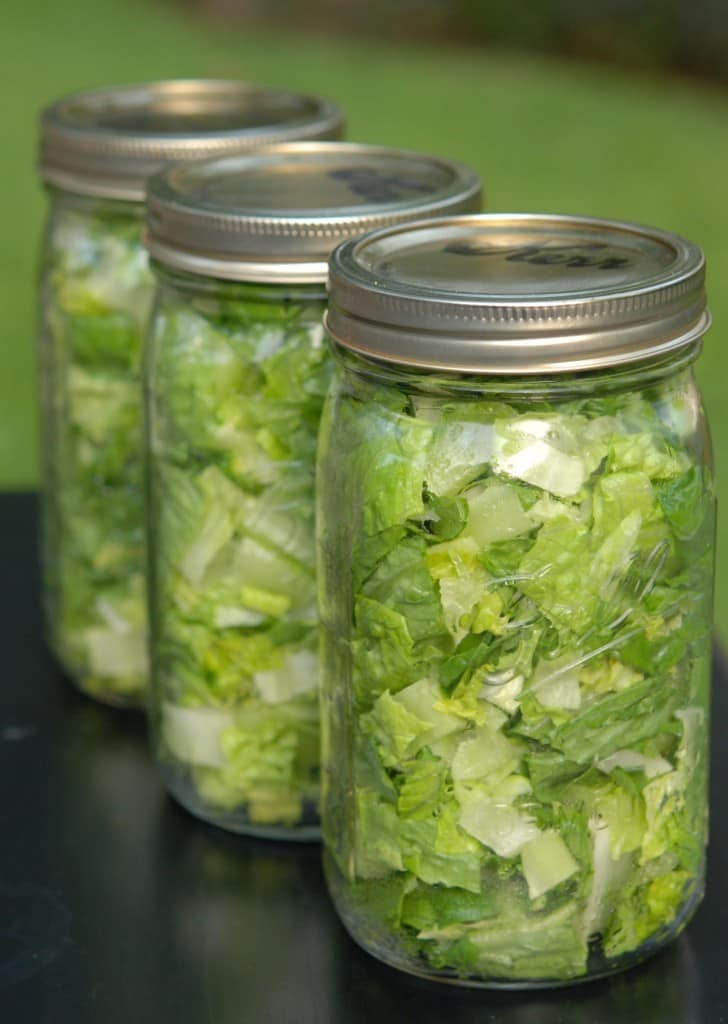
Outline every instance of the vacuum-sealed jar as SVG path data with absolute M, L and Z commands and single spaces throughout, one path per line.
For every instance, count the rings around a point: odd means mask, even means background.
M 152 276 L 141 240 L 145 179 L 166 162 L 248 149 L 280 140 L 337 137 L 343 127 L 340 112 L 327 101 L 234 81 L 189 80 L 115 88 L 71 96 L 47 108 L 42 117 L 40 170 L 51 200 L 43 260 L 41 291 L 41 375 L 43 462 L 43 553 L 49 641 L 63 668 L 83 691 L 111 704 L 136 704 L 142 700 L 146 677 L 141 400 L 140 364 L 142 335 L 152 296 Z
M 314 510 L 315 453 L 320 414 L 331 370 L 322 326 L 328 254 L 337 243 L 370 228 L 449 210 L 479 209 L 480 185 L 474 172 L 451 162 L 397 150 L 351 144 L 309 143 L 271 148 L 254 156 L 174 167 L 150 182 L 148 245 L 160 283 L 149 335 L 146 373 L 149 475 L 152 728 L 161 771 L 172 794 L 194 814 L 231 830 L 305 839 L 318 833 L 319 729 Z
M 482 986 L 556 985 L 607 974 L 648 957 L 682 929 L 702 898 L 707 814 L 708 731 L 715 502 L 709 438 L 692 367 L 707 325 L 702 251 L 674 235 L 638 226 L 583 218 L 493 214 L 383 230 L 338 248 L 332 257 L 328 322 L 337 368 L 321 424 L 317 486 L 323 706 L 322 817 L 329 888 L 348 931 L 366 950 L 395 967 L 431 978 Z

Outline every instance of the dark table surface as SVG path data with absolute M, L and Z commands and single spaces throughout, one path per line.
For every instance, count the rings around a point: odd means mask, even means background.
M 327 901 L 316 844 L 287 845 L 244 839 L 198 823 L 166 798 L 146 753 L 144 721 L 138 713 L 109 711 L 76 694 L 55 668 L 43 646 L 35 538 L 37 505 L 32 495 L 0 496 L 0 546 L 3 680 L 0 689 L 0 1023 L 5 1024 L 267 1024 L 491 1024 L 728 1024 L 728 792 L 728 748 L 722 738 L 728 725 L 728 665 L 716 657 L 712 797 L 713 812 L 707 898 L 684 936 L 647 965 L 607 981 L 553 992 L 513 993 L 465 990 L 421 982 L 379 964 L 351 943 Z

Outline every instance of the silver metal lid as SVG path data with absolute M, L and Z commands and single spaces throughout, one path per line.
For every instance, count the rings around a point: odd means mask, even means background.
M 397 149 L 350 143 L 323 142 L 276 145 L 254 153 L 170 167 L 149 181 L 147 247 L 154 258 L 177 269 L 212 277 L 267 282 L 317 282 L 326 280 L 328 255 L 337 244 L 375 228 L 447 213 L 480 210 L 482 185 L 474 171 L 453 161 Z
M 339 247 L 331 257 L 328 331 L 339 345 L 370 358 L 415 367 L 460 372 L 509 375 L 590 370 L 651 358 L 695 342 L 709 326 L 704 285 L 704 256 L 699 247 L 673 234 L 635 224 L 573 216 L 493 213 L 479 216 L 443 218 L 376 232 Z
M 142 202 L 147 178 L 167 163 L 253 149 L 265 144 L 304 139 L 337 139 L 343 134 L 343 113 L 328 100 L 234 80 L 189 79 L 161 81 L 89 91 L 66 97 L 46 108 L 41 115 L 40 173 L 46 183 L 78 194 Z

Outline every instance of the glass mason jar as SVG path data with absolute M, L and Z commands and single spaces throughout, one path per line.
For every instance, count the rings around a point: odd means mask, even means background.
M 338 248 L 332 258 L 328 323 L 337 365 L 321 424 L 317 486 L 319 608 L 322 627 L 322 823 L 328 884 L 339 913 L 354 940 L 388 964 L 425 977 L 478 986 L 553 986 L 608 974 L 645 959 L 680 932 L 702 898 L 707 818 L 708 731 L 715 504 L 709 437 L 692 369 L 707 323 L 701 250 L 675 236 L 620 223 L 576 218 L 494 214 L 380 231 Z
M 140 360 L 143 332 L 153 293 L 153 278 L 141 240 L 145 179 L 166 161 L 257 146 L 272 139 L 337 137 L 342 123 L 338 110 L 324 101 L 231 81 L 173 81 L 87 93 L 61 100 L 43 112 L 40 164 L 51 202 L 42 266 L 40 301 L 40 345 L 43 464 L 43 556 L 49 641 L 63 668 L 83 691 L 111 704 L 135 704 L 142 701 L 147 672 L 144 564 L 143 476 Z
M 374 225 L 426 214 L 430 208 L 474 209 L 479 201 L 478 177 L 458 165 L 378 147 L 330 143 L 273 146 L 261 154 L 179 166 L 152 179 L 149 190 L 149 247 L 160 282 L 147 348 L 146 378 L 148 435 L 150 628 L 152 732 L 162 774 L 171 793 L 193 814 L 230 830 L 276 837 L 307 838 L 318 835 L 319 728 L 314 509 L 315 450 L 320 415 L 330 374 L 330 360 L 322 339 L 327 254 L 337 242 Z
M 46 614 L 50 645 L 66 672 L 88 693 L 117 704 L 138 700 L 146 676 L 143 513 L 141 467 L 140 365 L 142 329 L 151 304 L 153 283 L 140 240 L 141 204 L 74 195 L 53 189 L 42 269 L 40 358 L 42 399 L 43 485 L 43 544 Z

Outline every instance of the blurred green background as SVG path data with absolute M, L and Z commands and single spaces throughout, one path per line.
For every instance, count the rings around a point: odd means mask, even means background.
M 590 213 L 650 223 L 685 234 L 704 245 L 708 258 L 710 299 L 716 326 L 708 337 L 699 370 L 713 429 L 719 480 L 728 480 L 728 403 L 723 394 L 728 368 L 723 326 L 728 318 L 728 186 L 728 89 L 723 85 L 726 37 L 706 21 L 700 44 L 689 48 L 673 3 L 661 6 L 662 20 L 649 19 L 659 7 L 643 3 L 646 13 L 626 49 L 617 22 L 570 20 L 567 0 L 538 5 L 554 16 L 525 24 L 520 37 L 517 20 L 503 17 L 504 4 L 492 5 L 493 18 L 483 19 L 484 5 L 457 3 L 458 21 L 444 23 L 441 2 L 371 4 L 367 24 L 362 26 L 362 3 L 276 4 L 277 24 L 264 19 L 266 4 L 241 6 L 233 0 L 165 0 L 2 0 L 4 58 L 0 68 L 5 103 L 0 188 L 3 206 L 0 364 L 0 485 L 4 490 L 35 487 L 38 473 L 35 394 L 34 283 L 45 202 L 34 171 L 37 113 L 45 103 L 69 91 L 127 81 L 178 76 L 233 76 L 320 93 L 337 99 L 347 113 L 350 138 L 400 145 L 452 156 L 473 165 L 484 177 L 488 208 Z M 728 573 L 718 570 L 718 627 L 728 636 Z M 334 36 L 320 32 L 329 8 L 350 31 Z M 728 570 L 728 520 L 719 521 L 720 565 Z M 405 42 L 414 18 L 422 29 L 418 43 Z M 466 21 L 468 5 L 482 18 L 480 29 Z M 570 55 L 576 50 L 600 60 L 594 63 Z

